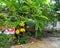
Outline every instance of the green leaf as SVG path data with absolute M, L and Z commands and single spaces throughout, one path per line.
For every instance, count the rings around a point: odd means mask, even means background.
M 48 17 L 44 16 L 39 16 L 44 19 L 49 20 Z

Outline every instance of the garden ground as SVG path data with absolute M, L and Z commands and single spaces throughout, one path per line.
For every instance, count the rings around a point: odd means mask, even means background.
M 60 38 L 54 37 L 50 37 L 48 38 L 44 38 L 41 40 L 36 40 L 31 43 L 29 43 L 21 45 L 12 46 L 11 48 L 60 48 Z

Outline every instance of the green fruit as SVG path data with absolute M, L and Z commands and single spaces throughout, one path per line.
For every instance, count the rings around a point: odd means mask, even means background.
M 29 26 L 31 26 L 35 25 L 35 24 L 34 20 L 30 19 L 27 19 L 29 20 L 25 23 Z

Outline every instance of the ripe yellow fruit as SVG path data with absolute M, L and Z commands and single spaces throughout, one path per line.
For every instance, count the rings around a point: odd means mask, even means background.
M 19 34 L 20 33 L 18 29 L 16 30 L 16 34 Z
M 25 30 L 26 29 L 22 28 L 21 27 L 20 32 L 25 32 Z
M 25 26 L 24 22 L 21 22 L 19 25 L 23 27 Z

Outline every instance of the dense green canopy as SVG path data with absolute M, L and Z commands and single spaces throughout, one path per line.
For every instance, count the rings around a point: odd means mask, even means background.
M 55 17 L 56 15 L 55 16 L 56 12 L 53 10 L 56 8 L 52 8 L 55 7 L 52 3 L 52 6 L 51 5 L 48 1 L 47 3 L 47 0 L 3 0 L 5 1 L 1 0 L 0 1 L 0 5 L 1 3 L 0 9 L 1 11 L 7 13 L 10 18 L 10 16 L 14 16 L 16 19 L 16 21 L 12 22 L 9 17 L 9 19 L 7 17 L 6 24 L 10 26 L 15 26 L 21 22 L 22 21 L 26 22 L 27 21 L 29 20 L 27 19 L 31 19 L 35 21 L 36 28 L 37 30 L 39 27 L 40 31 L 42 27 L 46 24 L 47 24 L 48 20 L 49 22 L 52 21 L 50 22 L 55 21 L 53 20 L 57 18 Z M 10 22 L 11 22 L 11 23 L 10 24 Z

